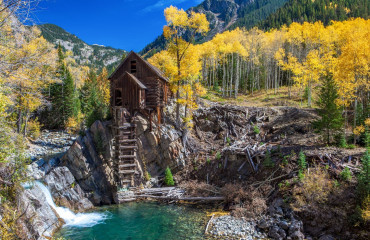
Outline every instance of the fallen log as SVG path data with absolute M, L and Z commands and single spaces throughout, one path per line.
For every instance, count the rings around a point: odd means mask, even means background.
M 143 197 L 146 198 L 161 199 L 166 200 L 170 200 L 187 201 L 223 201 L 225 198 L 221 196 L 211 197 L 185 197 L 167 196 L 162 196 L 144 195 L 138 195 L 135 197 L 139 198 Z

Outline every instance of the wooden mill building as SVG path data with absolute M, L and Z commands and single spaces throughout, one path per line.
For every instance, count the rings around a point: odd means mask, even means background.
M 136 173 L 136 164 L 138 164 L 136 158 L 137 143 L 136 134 L 136 127 L 134 120 L 137 113 L 141 113 L 149 119 L 151 129 L 153 115 L 157 116 L 157 124 L 161 123 L 163 109 L 167 102 L 170 94 L 169 85 L 169 81 L 160 70 L 149 63 L 144 59 L 134 52 L 130 52 L 113 73 L 109 77 L 111 88 L 111 105 L 113 117 L 115 134 L 115 158 L 117 183 L 119 187 L 128 187 L 133 185 L 134 177 Z

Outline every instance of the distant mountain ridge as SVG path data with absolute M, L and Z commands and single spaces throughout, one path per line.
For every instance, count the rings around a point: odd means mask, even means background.
M 86 65 L 99 71 L 105 66 L 110 72 L 118 65 L 121 60 L 123 55 L 126 51 L 96 44 L 89 45 L 75 35 L 68 32 L 62 28 L 56 25 L 52 24 L 44 24 L 37 26 L 40 28 L 42 36 L 48 41 L 53 44 L 58 45 L 60 44 L 64 50 L 72 51 L 77 64 L 82 65 Z
M 285 24 L 288 25 L 294 22 L 311 22 L 320 21 L 327 25 L 333 20 L 340 21 L 346 20 L 353 17 L 361 17 L 365 19 L 369 19 L 370 5 L 370 0 L 206 0 L 197 6 L 189 9 L 188 11 L 200 12 L 206 14 L 207 18 L 210 23 L 210 31 L 205 37 L 196 39 L 198 43 L 210 40 L 214 36 L 219 33 L 239 27 L 249 29 L 253 27 L 258 27 L 264 30 L 268 30 L 272 28 L 278 28 Z M 165 37 L 162 35 L 146 46 L 140 53 L 147 58 L 153 55 L 157 52 L 165 48 Z
M 251 28 L 263 20 L 264 20 L 287 2 L 289 0 L 206 0 L 198 5 L 187 10 L 187 12 L 195 11 L 194 12 L 204 13 L 210 23 L 210 30 L 206 36 L 197 38 L 195 42 L 202 42 L 210 40 L 218 33 L 239 27 Z M 163 35 L 162 35 L 146 46 L 140 53 L 146 57 L 148 57 L 165 48 L 165 40 Z

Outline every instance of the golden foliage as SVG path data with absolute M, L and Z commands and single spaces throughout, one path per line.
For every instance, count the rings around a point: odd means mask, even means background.
M 365 127 L 362 125 L 358 126 L 353 130 L 353 132 L 356 136 L 360 136 L 361 134 L 365 132 Z
M 209 31 L 209 24 L 206 18 L 205 14 L 196 13 L 192 12 L 188 15 L 183 9 L 179 9 L 173 6 L 171 6 L 163 11 L 167 22 L 167 24 L 163 29 L 163 33 L 168 42 L 167 49 L 161 52 L 156 54 L 148 60 L 152 64 L 162 70 L 170 80 L 170 87 L 173 92 L 176 92 L 177 104 L 185 106 L 185 119 L 188 119 L 188 110 L 191 114 L 192 109 L 198 108 L 195 102 L 198 93 L 203 94 L 204 90 L 199 86 L 201 66 L 200 55 L 201 54 L 198 47 L 183 39 L 183 32 L 189 32 L 191 39 L 197 34 L 203 34 Z M 176 119 L 180 119 L 179 115 Z
M 171 40 L 168 49 L 153 56 L 152 63 L 162 69 L 172 81 L 173 91 L 177 90 L 176 82 L 185 80 L 188 76 L 195 76 L 199 68 L 210 68 L 228 61 L 227 57 L 231 54 L 236 54 L 258 69 L 262 64 L 265 69 L 274 64 L 291 73 L 296 88 L 302 93 L 303 89 L 308 88 L 311 101 L 311 90 L 321 83 L 320 75 L 327 72 L 332 73 L 339 90 L 340 97 L 336 104 L 347 107 L 357 99 L 366 97 L 370 87 L 369 79 L 370 75 L 370 45 L 368 39 L 370 39 L 370 21 L 359 18 L 340 22 L 334 22 L 329 26 L 325 27 L 321 22 L 309 23 L 292 23 L 289 27 L 284 26 L 278 30 L 274 29 L 264 32 L 256 28 L 249 30 L 236 29 L 218 34 L 210 41 L 191 47 L 190 56 L 185 62 L 192 61 L 186 67 L 178 69 L 176 58 L 170 56 L 176 56 L 173 46 L 174 36 L 178 36 L 180 23 L 189 26 L 188 22 L 184 22 L 187 15 L 182 11 L 172 7 L 167 11 L 169 23 L 164 29 L 165 37 Z M 188 47 L 187 43 L 180 37 L 177 42 L 177 47 L 181 50 Z M 203 61 L 203 65 L 198 64 L 199 61 Z
M 71 117 L 68 119 L 65 127 L 68 133 L 71 134 L 77 134 L 81 129 L 81 127 L 83 122 L 84 116 L 80 111 L 77 117 Z
M 334 188 L 334 182 L 331 180 L 327 170 L 320 166 L 316 166 L 315 168 L 311 168 L 305 172 L 305 176 L 300 185 L 293 188 L 293 196 L 296 201 L 295 203 L 297 207 L 300 207 L 312 204 L 313 203 L 320 203 L 325 202 L 330 194 Z
M 108 75 L 107 68 L 106 70 L 105 66 L 99 76 L 98 74 L 97 81 L 99 91 L 102 95 L 103 103 L 107 106 L 109 106 L 110 102 L 110 82 L 108 78 L 109 77 Z
M 27 133 L 28 137 L 30 137 L 34 140 L 36 140 L 41 134 L 41 129 L 42 125 L 39 122 L 37 117 L 36 119 L 32 119 L 28 121 L 27 126 Z

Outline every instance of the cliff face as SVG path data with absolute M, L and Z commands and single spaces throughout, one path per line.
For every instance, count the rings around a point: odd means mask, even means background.
M 95 205 L 111 204 L 114 203 L 114 196 L 115 188 L 113 174 L 113 165 L 112 158 L 113 154 L 112 149 L 112 136 L 107 125 L 109 123 L 103 123 L 98 121 L 93 124 L 91 128 L 85 132 L 85 136 L 79 136 L 72 146 L 66 153 L 61 160 L 61 165 L 67 167 L 71 172 L 83 191 L 91 202 Z
M 107 205 L 116 203 L 116 190 L 113 167 L 114 155 L 113 138 L 112 129 L 108 126 L 112 123 L 96 121 L 83 135 L 78 137 L 72 145 L 61 158 L 54 158 L 48 161 L 40 159 L 29 166 L 29 174 L 33 179 L 43 182 L 50 191 L 55 203 L 59 206 L 66 207 L 76 212 L 81 212 L 93 208 L 94 206 Z M 182 169 L 185 165 L 185 153 L 182 143 L 182 133 L 178 131 L 169 123 L 162 124 L 160 128 L 154 124 L 151 132 L 149 128 L 149 121 L 143 116 L 139 115 L 136 119 L 138 143 L 137 162 L 137 171 L 135 178 L 135 185 L 146 184 L 146 186 L 161 185 L 158 181 L 163 174 L 166 167 L 168 166 L 175 171 Z M 63 222 L 54 210 L 48 203 L 39 186 L 35 185 L 19 194 L 19 209 L 25 213 L 20 225 L 25 233 L 25 239 L 48 239 L 61 226 Z M 151 181 L 144 179 L 147 171 L 151 176 Z M 168 122 L 170 118 L 166 118 Z

